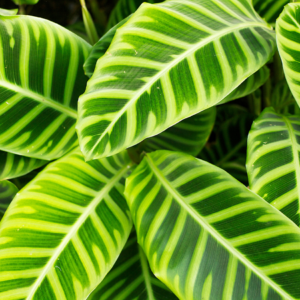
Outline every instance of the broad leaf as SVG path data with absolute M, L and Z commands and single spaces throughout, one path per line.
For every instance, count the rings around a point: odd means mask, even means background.
M 226 171 L 245 185 L 248 185 L 248 179 L 245 165 L 246 161 L 247 141 L 248 133 L 251 127 L 254 118 L 251 114 L 239 111 L 239 113 L 234 117 L 219 125 L 219 130 L 215 132 L 216 140 L 208 143 L 198 156 L 198 157 L 219 167 Z
M 87 79 L 82 69 L 82 65 L 89 53 L 90 45 L 72 33 L 62 27 L 43 19 L 26 16 L 0 16 L 0 46 L 2 50 L 0 54 L 0 149 L 21 155 L 50 160 L 59 157 L 77 145 L 77 138 L 75 130 L 75 124 L 77 116 L 77 104 L 79 95 L 84 91 Z
M 230 0 L 214 1 L 210 0 L 178 1 L 174 0 L 155 5 L 143 4 L 133 16 L 118 30 L 108 51 L 98 62 L 94 73 L 88 83 L 86 92 L 79 99 L 79 116 L 77 127 L 82 152 L 87 160 L 111 155 L 136 144 L 150 136 L 156 135 L 181 120 L 217 104 L 252 74 L 263 66 L 270 58 L 274 50 L 274 33 L 254 12 L 247 0 L 240 1 Z
M 292 1 L 289 0 L 252 0 L 255 9 L 260 15 L 263 18 L 268 22 L 271 23 L 275 23 L 276 20 L 279 16 L 283 9 L 285 5 Z
M 247 170 L 249 178 L 250 188 L 251 189 L 275 207 L 280 210 L 299 226 L 300 226 L 299 210 L 300 206 L 300 194 L 299 190 L 300 184 L 299 138 L 300 132 L 300 116 L 285 116 L 275 113 L 274 109 L 270 108 L 264 110 L 260 117 L 254 122 L 250 132 L 248 141 Z
M 153 275 L 149 267 L 147 259 L 141 247 L 137 243 L 136 233 L 132 232 L 121 254 L 113 268 L 108 274 L 103 281 L 88 298 L 88 300 L 108 300 L 112 299 L 125 300 L 176 300 L 178 298 L 170 292 L 168 288 Z
M 292 93 L 299 106 L 300 106 L 300 77 L 299 62 L 300 64 L 299 50 L 300 42 L 299 44 L 300 34 L 300 30 L 299 26 L 300 22 L 300 16 L 299 14 L 300 4 L 295 3 L 291 3 L 286 5 L 284 10 L 280 16 L 276 24 L 277 39 L 278 49 L 282 60 L 285 76 Z
M 143 247 L 153 272 L 181 299 L 187 300 L 194 299 L 266 299 L 270 300 L 285 299 L 300 299 L 299 283 L 300 275 L 299 259 L 300 255 L 300 230 L 294 223 L 265 201 L 218 167 L 184 154 L 166 151 L 159 151 L 147 155 L 127 180 L 125 193 L 137 232 L 139 244 Z
M 46 164 L 48 161 L 17 155 L 10 153 L 0 151 L 0 180 L 14 178 L 25 175 L 33 170 L 38 168 Z
M 199 153 L 206 143 L 210 135 L 214 125 L 216 114 L 216 107 L 211 108 L 206 110 L 182 121 L 156 136 L 150 138 L 145 140 L 139 145 L 143 150 L 147 152 L 151 152 L 155 150 L 170 150 L 182 152 L 195 156 Z
M 17 193 L 18 191 L 17 187 L 12 183 L 8 181 L 0 181 L 0 220 L 1 220 L 3 216 L 9 205 Z M 0 266 L 0 268 L 0 273 L 2 270 Z
M 126 203 L 123 195 L 125 176 L 128 171 L 128 157 L 126 153 L 122 153 L 108 159 L 96 160 L 87 164 L 79 151 L 76 151 L 49 165 L 14 198 L 0 226 L 0 300 L 21 299 L 81 300 L 86 298 L 105 276 L 115 262 L 127 240 L 131 230 L 131 221 Z

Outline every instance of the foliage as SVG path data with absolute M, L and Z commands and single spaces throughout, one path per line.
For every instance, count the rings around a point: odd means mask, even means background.
M 300 299 L 300 203 L 300 112 L 299 67 L 300 3 L 290 3 L 286 0 L 167 0 L 161 3 L 157 1 L 119 0 L 109 16 L 105 16 L 95 1 L 80 1 L 83 11 L 83 21 L 66 28 L 44 19 L 25 15 L 24 5 L 39 1 L 19 1 L 21 15 L 15 10 L 0 9 L 0 300 L 144 300 L 228 300 L 291 300 Z M 106 27 L 107 31 L 97 40 L 97 35 Z M 98 33 L 95 24 L 101 24 L 102 28 Z

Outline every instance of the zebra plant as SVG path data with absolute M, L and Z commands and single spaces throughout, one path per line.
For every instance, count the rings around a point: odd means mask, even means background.
M 107 31 L 93 46 L 75 34 L 49 20 L 18 14 L 16 10 L 0 10 L 0 300 L 7 300 L 169 300 L 271 300 L 300 299 L 300 154 L 300 91 L 299 87 L 300 77 L 300 4 L 274 0 L 170 0 L 160 3 L 155 1 L 119 0 L 107 21 Z M 93 25 L 91 17 L 85 24 L 88 32 Z M 38 1 L 15 1 L 19 4 L 31 4 Z

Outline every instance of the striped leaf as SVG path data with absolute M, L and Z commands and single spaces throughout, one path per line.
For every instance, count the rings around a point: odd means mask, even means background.
M 299 54 L 299 48 L 300 30 L 299 26 L 300 22 L 300 17 L 298 12 L 300 8 L 300 5 L 296 3 L 291 3 L 286 5 L 284 10 L 278 19 L 276 25 L 277 39 L 278 49 L 282 60 L 285 76 L 292 93 L 299 106 L 300 106 L 300 88 L 299 84 L 300 80 L 300 74 L 299 65 L 300 61 Z
M 119 0 L 114 8 L 111 13 L 109 17 L 108 23 L 106 29 L 108 30 L 114 27 L 115 25 L 119 23 L 131 14 L 135 12 L 143 2 L 154 3 L 163 2 L 159 0 L 146 0 L 148 1 L 142 0 Z
M 125 176 L 128 171 L 128 157 L 125 152 L 109 158 L 86 163 L 80 151 L 76 151 L 49 165 L 15 197 L 1 223 L 0 232 L 0 300 L 32 299 L 37 300 L 43 299 L 60 300 L 81 300 L 86 298 L 105 276 L 115 262 L 127 240 L 132 227 L 126 202 L 123 196 Z
M 0 181 L 0 220 L 1 220 L 3 216 L 9 205 L 17 193 L 18 191 L 17 187 L 12 183 L 8 181 Z M 2 271 L 0 266 L 0 272 Z
M 123 300 L 176 300 L 178 298 L 170 292 L 168 288 L 153 275 L 150 269 L 146 258 L 141 247 L 137 243 L 136 233 L 132 232 L 121 254 L 113 268 L 102 282 L 88 298 L 88 300 L 110 300 L 114 299 Z
M 181 299 L 187 300 L 194 299 L 200 300 L 205 299 L 221 300 L 236 299 L 263 300 L 300 299 L 299 283 L 300 275 L 300 228 L 260 197 L 248 189 L 224 171 L 215 166 L 185 154 L 166 151 L 158 151 L 147 155 L 127 180 L 125 193 L 137 232 L 139 244 L 143 247 L 153 272 L 160 279 Z
M 144 3 L 133 16 L 118 30 L 108 51 L 98 62 L 94 73 L 87 85 L 86 91 L 79 99 L 79 115 L 77 127 L 81 149 L 87 160 L 111 155 L 136 144 L 150 136 L 156 135 L 179 121 L 217 104 L 238 86 L 248 77 L 261 68 L 270 58 L 274 50 L 274 33 L 254 12 L 247 0 L 199 0 L 185 1 L 173 0 L 154 5 Z
M 139 145 L 143 150 L 147 152 L 151 152 L 157 150 L 170 150 L 182 152 L 195 156 L 199 153 L 206 143 L 210 135 L 213 128 L 216 116 L 216 106 L 206 110 L 182 121 L 175 125 L 169 128 L 165 131 L 158 135 L 151 138 L 147 139 Z
M 14 178 L 25 175 L 33 170 L 38 168 L 46 164 L 48 162 L 47 161 L 13 154 L 14 153 L 9 153 L 2 151 L 0 151 L 0 180 Z
M 5 151 L 27 156 L 49 160 L 58 158 L 78 144 L 75 129 L 77 103 L 79 95 L 83 92 L 87 81 L 82 68 L 84 62 L 89 53 L 90 45 L 74 34 L 51 22 L 38 18 L 26 16 L 0 16 L 0 46 L 2 50 L 0 54 L 0 149 Z
M 283 9 L 285 5 L 292 1 L 289 0 L 252 0 L 255 9 L 260 15 L 263 18 L 268 22 L 271 23 L 275 23 L 276 20 L 279 16 Z
M 285 116 L 275 113 L 274 108 L 267 108 L 253 124 L 249 136 L 248 142 L 247 165 L 247 170 L 249 178 L 250 188 L 283 213 L 300 227 L 299 207 L 300 209 L 300 192 L 299 188 L 300 184 L 299 140 L 300 132 L 300 116 Z
M 220 124 L 219 125 L 219 129 L 216 133 L 216 140 L 207 144 L 198 156 L 198 157 L 219 167 L 226 171 L 245 185 L 248 185 L 248 181 L 246 169 L 246 163 L 247 141 L 248 133 L 251 127 L 254 117 L 248 113 L 240 112 L 236 116 Z

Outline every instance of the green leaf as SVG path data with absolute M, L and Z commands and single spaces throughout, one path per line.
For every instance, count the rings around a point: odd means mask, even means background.
M 90 45 L 69 31 L 49 21 L 38 18 L 26 16 L 0 16 L 0 46 L 2 50 L 0 54 L 0 113 L 1 117 L 0 128 L 0 149 L 8 152 L 48 160 L 60 157 L 78 144 L 75 129 L 77 103 L 79 95 L 84 91 L 87 79 L 82 69 L 83 64 L 89 53 Z
M 0 8 L 0 15 L 6 16 L 10 16 L 17 15 L 18 11 L 18 9 L 8 9 L 10 10 Z
M 18 155 L 12 154 L 14 153 L 9 153 L 2 151 L 0 151 L 0 180 L 14 178 L 25 175 L 33 170 L 39 168 L 49 162 L 47 161 Z
M 5 215 L 0 227 L 0 263 L 1 267 L 0 286 L 0 299 L 6 300 L 25 299 L 80 300 L 85 299 L 100 282 L 114 264 L 127 240 L 132 227 L 131 220 L 126 202 L 123 196 L 125 177 L 128 171 L 128 157 L 126 151 L 110 158 L 86 163 L 80 151 L 75 151 L 48 166 L 15 197 Z
M 248 186 L 248 179 L 245 164 L 246 166 L 247 139 L 250 128 L 254 119 L 254 115 L 240 111 L 237 115 L 219 125 L 219 129 L 216 133 L 216 140 L 208 143 L 201 152 L 198 157 L 221 168 L 230 174 L 244 184 Z
M 181 1 L 173 0 L 154 5 L 144 3 L 133 16 L 118 30 L 108 51 L 98 62 L 94 73 L 87 85 L 87 91 L 79 98 L 79 115 L 77 127 L 81 149 L 87 160 L 111 155 L 136 144 L 150 136 L 156 135 L 182 120 L 210 107 L 215 106 L 247 78 L 262 67 L 270 58 L 274 51 L 274 32 L 254 12 L 247 0 L 239 1 L 229 0 L 215 1 L 209 0 Z
M 143 141 L 140 146 L 143 150 L 147 152 L 151 152 L 157 150 L 170 150 L 182 152 L 195 156 L 199 153 L 206 143 L 210 135 L 213 128 L 216 116 L 216 107 L 211 107 L 213 108 L 208 109 L 189 118 L 185 119 L 156 136 L 150 138 Z
M 29 5 L 33 5 L 39 2 L 39 0 L 12 0 L 15 4 L 20 5 L 28 4 Z
M 300 18 L 299 14 L 300 4 L 298 3 L 291 3 L 286 5 L 284 10 L 278 19 L 276 26 L 278 50 L 282 60 L 285 76 L 292 93 L 299 106 L 300 106 L 300 91 L 299 82 L 300 76 L 299 65 L 300 61 L 299 54 L 299 48 L 300 30 L 299 26 L 300 22 Z
M 112 28 L 105 34 L 101 37 L 99 41 L 93 46 L 91 51 L 87 59 L 84 64 L 84 68 L 85 74 L 89 77 L 91 77 L 95 69 L 98 59 L 102 57 L 105 54 L 109 47 L 113 39 L 118 28 L 119 28 L 123 25 L 129 20 L 130 16 L 120 22 Z
M 110 14 L 108 22 L 106 29 L 108 30 L 112 28 L 117 24 L 121 22 L 131 14 L 135 12 L 143 2 L 154 3 L 162 2 L 159 0 L 147 0 L 149 1 L 141 0 L 119 0 L 114 8 Z
M 247 170 L 249 178 L 250 189 L 262 197 L 272 205 L 282 212 L 300 227 L 299 209 L 300 191 L 299 193 L 300 179 L 299 143 L 300 125 L 300 116 L 285 116 L 275 113 L 274 108 L 267 108 L 253 124 L 249 134 L 247 160 Z
M 275 23 L 276 19 L 278 18 L 283 9 L 285 5 L 292 1 L 288 0 L 253 0 L 253 4 L 255 9 L 260 15 L 263 18 L 268 22 L 271 23 Z
M 3 216 L 9 205 L 18 191 L 17 187 L 12 183 L 8 181 L 0 181 L 0 220 L 1 220 Z
M 143 247 L 153 272 L 163 282 L 181 299 L 187 300 L 196 299 L 269 299 L 300 299 L 299 285 L 300 273 L 299 259 L 300 255 L 300 228 L 260 197 L 248 189 L 224 171 L 215 166 L 185 154 L 165 151 L 158 151 L 147 156 L 127 180 L 125 193 L 137 232 L 139 244 Z
M 121 254 L 113 268 L 108 274 L 103 281 L 88 298 L 88 300 L 107 300 L 111 299 L 126 300 L 176 300 L 178 298 L 170 292 L 168 288 L 154 276 L 150 269 L 146 258 L 141 247 L 137 243 L 136 233 L 132 232 Z

